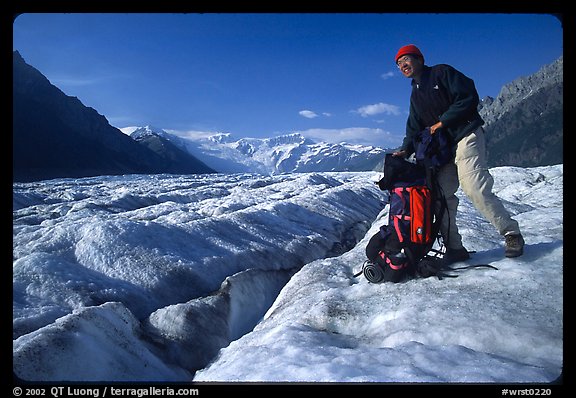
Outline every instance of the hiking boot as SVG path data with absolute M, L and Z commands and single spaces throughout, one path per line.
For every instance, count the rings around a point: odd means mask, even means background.
M 443 257 L 444 261 L 444 264 L 447 265 L 457 262 L 468 260 L 470 256 L 469 252 L 463 247 L 459 249 L 455 249 L 447 248 L 447 249 Z
M 513 257 L 517 257 L 522 255 L 525 242 L 521 234 L 505 234 L 505 256 L 510 258 Z

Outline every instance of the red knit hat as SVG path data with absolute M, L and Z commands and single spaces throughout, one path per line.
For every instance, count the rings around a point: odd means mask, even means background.
M 423 62 L 424 61 L 424 57 L 419 49 L 415 45 L 411 44 L 404 46 L 399 49 L 395 57 L 395 64 L 399 58 L 403 56 L 408 54 L 412 55 L 416 55 L 422 58 Z

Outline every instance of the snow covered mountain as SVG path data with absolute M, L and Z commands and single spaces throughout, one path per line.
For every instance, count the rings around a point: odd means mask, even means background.
M 502 239 L 461 193 L 458 223 L 467 249 L 476 251 L 469 263 L 489 263 L 499 269 L 475 269 L 461 272 L 457 278 L 409 280 L 403 283 L 370 284 L 362 277 L 353 277 L 365 258 L 365 244 L 387 217 L 387 195 L 374 184 L 380 177 L 377 172 L 297 173 L 268 176 L 249 174 L 170 176 L 152 175 L 82 178 L 13 184 L 13 368 L 15 376 L 30 381 L 134 381 L 257 382 L 514 383 L 549 383 L 562 376 L 563 360 L 563 165 L 533 168 L 498 167 L 491 170 L 495 178 L 494 190 L 519 222 L 526 240 L 525 255 L 514 259 L 504 258 Z
M 250 138 L 234 139 L 230 133 L 217 134 L 206 138 L 186 139 L 167 132 L 159 128 L 149 126 L 121 129 L 133 138 L 138 139 L 155 135 L 168 140 L 185 150 L 211 168 L 223 173 L 250 173 L 273 174 L 296 172 L 357 171 L 365 171 L 380 170 L 386 149 L 382 148 L 342 143 L 337 144 L 327 143 L 317 143 L 297 133 L 262 139 Z

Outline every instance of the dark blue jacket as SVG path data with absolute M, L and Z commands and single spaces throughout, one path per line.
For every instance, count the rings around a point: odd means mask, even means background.
M 430 67 L 425 65 L 419 83 L 412 80 L 412 91 L 410 101 L 410 112 L 406 127 L 406 134 L 401 149 L 405 150 L 411 155 L 414 151 L 412 140 L 415 134 L 440 121 L 451 140 L 454 153 L 457 144 L 461 139 L 485 124 L 477 110 L 479 99 L 473 80 L 449 65 L 441 64 Z

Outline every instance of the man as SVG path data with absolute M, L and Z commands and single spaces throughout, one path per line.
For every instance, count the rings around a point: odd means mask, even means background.
M 499 199 L 492 191 L 494 181 L 487 167 L 486 160 L 484 131 L 482 127 L 484 123 L 477 110 L 479 98 L 473 81 L 451 66 L 443 64 L 430 67 L 424 64 L 424 57 L 419 49 L 415 45 L 411 44 L 400 48 L 395 57 L 395 61 L 403 76 L 412 79 L 412 91 L 410 101 L 410 110 L 406 128 L 406 134 L 402 146 L 392 155 L 404 157 L 410 156 L 414 152 L 413 139 L 415 134 L 428 127 L 433 135 L 440 129 L 444 130 L 452 141 L 454 160 L 441 167 L 438 172 L 438 180 L 447 201 L 448 212 L 444 215 L 441 225 L 441 233 L 448 246 L 444 258 L 448 264 L 469 259 L 469 254 L 462 244 L 462 239 L 456 224 L 456 214 L 459 201 L 455 194 L 459 186 L 470 199 L 476 208 L 505 238 L 505 257 L 516 257 L 523 254 L 524 242 L 517 221 L 512 218 Z

